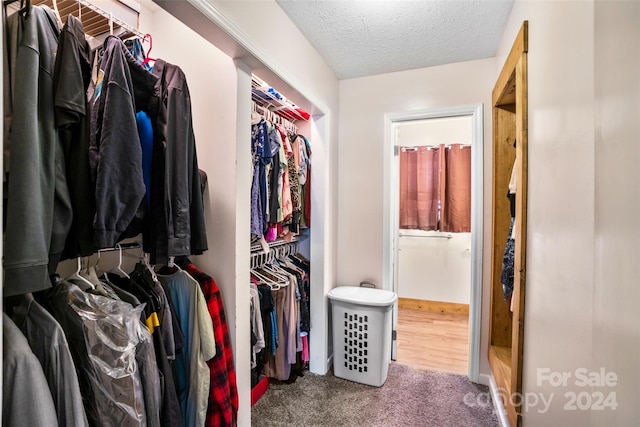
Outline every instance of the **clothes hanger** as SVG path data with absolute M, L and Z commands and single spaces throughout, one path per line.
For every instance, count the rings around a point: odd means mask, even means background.
M 284 276 L 282 271 L 278 270 L 279 268 L 280 267 L 273 264 L 266 264 L 261 268 L 267 273 L 268 273 L 272 274 L 275 278 L 279 280 L 285 281 L 287 280 Z
M 101 287 L 101 283 L 96 271 L 96 265 L 89 265 L 89 257 L 87 257 L 87 260 L 83 269 L 81 270 L 80 275 L 92 283 L 97 288 Z M 99 263 L 99 257 L 98 260 Z
M 102 280 L 103 280 L 108 283 L 112 283 L 111 282 L 108 276 L 109 271 L 106 270 L 102 271 L 99 269 L 99 265 L 101 260 L 101 251 L 103 250 L 98 250 L 97 253 L 97 260 L 95 266 L 94 265 L 96 275 L 99 277 L 102 276 Z
M 90 257 L 86 257 L 85 265 L 79 275 L 94 285 L 94 293 L 106 297 L 111 298 L 111 296 L 104 287 L 102 282 L 96 273 L 95 266 L 89 266 Z
M 99 265 L 101 260 L 101 254 L 102 250 L 99 249 L 97 252 L 97 259 L 94 267 L 97 275 L 103 275 L 106 281 L 107 280 L 108 282 L 107 272 L 106 270 L 102 271 L 104 270 L 99 269 Z
M 259 269 L 257 269 L 262 275 L 267 277 L 274 282 L 280 287 L 285 287 L 289 285 L 289 280 L 285 278 L 281 275 L 270 270 L 266 268 L 266 264 Z
M 296 271 L 301 272 L 300 268 L 294 264 L 293 263 L 290 258 L 291 256 L 291 249 L 290 247 L 286 247 L 281 255 L 278 259 L 278 263 L 279 262 L 286 267 L 287 267 Z
M 52 0 L 53 10 L 55 16 L 58 23 L 59 28 L 63 28 L 63 24 L 61 16 L 58 9 L 57 0 Z
M 118 250 L 119 256 L 118 261 L 118 265 L 113 268 L 110 272 L 114 273 L 127 278 L 128 280 L 130 277 L 122 268 L 122 248 L 120 244 L 119 243 L 115 245 Z
M 281 284 L 275 281 L 274 281 L 261 273 L 259 273 L 256 269 L 250 271 L 250 274 L 257 279 L 258 279 L 258 281 L 267 285 L 273 290 L 278 290 L 281 288 Z
M 287 247 L 284 256 L 280 260 L 281 263 L 288 268 L 298 272 L 303 275 L 305 272 L 301 267 L 293 262 L 294 257 L 293 250 L 297 251 L 296 245 L 291 245 Z
M 141 64 L 143 66 L 150 62 L 150 61 L 154 61 L 155 63 L 156 59 L 155 58 L 151 58 L 149 55 L 152 49 L 153 45 L 152 38 L 151 34 L 147 33 L 148 34 L 145 34 L 142 40 L 143 43 L 148 37 L 149 47 L 149 48 L 145 55 L 145 58 Z
M 79 287 L 84 291 L 90 290 L 95 290 L 95 285 L 85 278 L 80 275 L 80 272 L 82 268 L 81 262 L 81 258 L 77 256 L 77 268 L 75 272 L 65 279 L 67 281 L 71 281 Z
M 305 263 L 309 263 L 310 262 L 305 256 L 298 252 L 289 256 L 292 257 L 296 258 L 300 261 Z
M 175 263 L 175 256 L 170 256 L 168 262 L 167 266 L 170 268 L 176 268 L 178 272 L 183 270 Z
M 158 278 L 156 273 L 153 268 L 150 264 L 149 258 L 149 254 L 143 252 L 143 264 L 147 269 L 150 273 L 153 281 L 158 284 Z

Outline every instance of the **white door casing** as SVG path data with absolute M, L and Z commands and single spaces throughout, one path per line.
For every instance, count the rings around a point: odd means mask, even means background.
M 482 288 L 483 192 L 483 104 L 466 106 L 421 110 L 398 113 L 389 113 L 384 115 L 385 147 L 383 177 L 384 186 L 383 191 L 384 206 L 388 206 L 384 213 L 383 247 L 383 258 L 385 262 L 383 269 L 383 281 L 382 288 L 397 292 L 398 229 L 399 190 L 397 134 L 397 125 L 406 122 L 428 119 L 467 116 L 472 116 L 472 148 L 471 171 L 472 182 L 471 209 L 471 280 L 469 316 L 469 351 L 468 376 L 471 381 L 479 382 L 481 318 Z M 395 339 L 397 327 L 397 309 L 394 309 L 393 320 L 392 360 L 396 357 L 397 345 Z

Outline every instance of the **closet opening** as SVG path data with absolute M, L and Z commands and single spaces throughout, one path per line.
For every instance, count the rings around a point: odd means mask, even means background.
M 389 245 L 387 278 L 391 289 L 398 293 L 398 304 L 393 316 L 395 340 L 391 357 L 398 362 L 419 368 L 466 374 L 473 382 L 478 380 L 481 289 L 482 233 L 482 105 L 393 115 L 387 115 L 387 137 L 389 141 Z
M 315 172 L 312 166 L 312 141 L 303 130 L 311 115 L 289 100 L 276 89 L 257 76 L 252 74 L 251 113 L 251 147 L 252 169 L 250 230 L 251 235 L 250 280 L 251 370 L 252 406 L 267 390 L 270 383 L 293 383 L 309 369 L 310 356 L 311 270 L 309 239 L 311 230 L 311 174 Z

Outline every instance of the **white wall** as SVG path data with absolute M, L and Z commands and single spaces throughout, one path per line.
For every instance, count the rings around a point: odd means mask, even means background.
M 541 395 L 553 401 L 545 414 L 539 406 L 525 408 L 524 427 L 556 425 L 570 426 L 635 425 L 638 417 L 637 400 L 640 381 L 640 325 L 637 308 L 640 292 L 637 282 L 638 272 L 638 223 L 640 200 L 638 192 L 639 128 L 638 124 L 640 97 L 639 31 L 640 11 L 636 2 L 563 1 L 553 2 L 517 1 L 499 49 L 497 64 L 502 64 L 523 20 L 529 19 L 529 182 L 527 248 L 527 283 L 524 343 L 524 393 Z M 593 399 L 596 392 L 616 394 L 617 410 L 564 410 L 572 394 L 584 393 L 583 403 Z M 575 374 L 578 368 L 616 373 L 618 383 L 612 387 L 581 387 Z M 565 386 L 555 387 L 539 377 L 540 369 L 571 374 Z
M 640 317 L 638 313 L 640 265 L 638 261 L 640 257 L 640 227 L 638 221 L 640 217 L 640 143 L 640 2 L 603 2 L 597 1 L 595 8 L 595 127 L 595 263 L 595 277 L 593 327 L 594 352 L 592 366 L 603 366 L 609 371 L 618 372 L 619 384 L 615 389 L 621 406 L 614 412 L 592 412 L 591 425 L 620 425 L 636 423 L 638 419 L 637 397 L 640 393 Z
M 398 240 L 398 262 L 397 291 L 398 297 L 465 304 L 470 304 L 471 271 L 471 233 L 441 233 L 432 231 L 410 230 L 400 230 L 400 236 Z M 472 121 L 470 115 L 460 117 L 441 118 L 404 122 L 397 125 L 397 146 L 433 146 L 456 143 L 472 144 Z
M 403 146 L 436 146 L 439 144 L 451 144 L 455 143 L 466 144 L 471 144 L 472 140 L 472 123 L 471 116 L 463 116 L 459 117 L 439 118 L 403 122 L 397 125 L 398 131 L 398 145 Z
M 491 93 L 495 80 L 495 69 L 494 58 L 414 70 L 340 81 L 340 127 L 339 166 L 338 233 L 340 241 L 338 248 L 338 283 L 342 285 L 356 284 L 365 279 L 381 285 L 385 261 L 383 257 L 383 231 L 386 226 L 385 215 L 389 214 L 391 207 L 385 204 L 383 195 L 390 178 L 386 175 L 385 154 L 388 150 L 384 145 L 384 114 L 389 113 L 398 113 L 437 108 L 453 107 L 484 103 L 485 178 L 484 187 L 484 225 L 485 235 L 490 235 L 491 220 L 490 209 L 491 202 L 490 159 L 491 139 Z M 481 349 L 487 348 L 488 320 L 483 322 L 481 334 Z M 485 288 L 483 295 L 482 312 L 485 319 L 489 310 L 489 291 Z M 483 283 L 488 283 L 490 270 L 489 256 L 484 256 Z M 490 373 L 485 352 L 481 352 L 480 373 Z M 490 253 L 490 245 L 485 241 L 483 253 Z
M 430 231 L 420 235 L 404 235 L 399 238 L 398 271 L 398 297 L 465 304 L 470 304 L 471 268 L 471 233 L 443 233 Z M 442 236 L 452 236 L 447 238 Z

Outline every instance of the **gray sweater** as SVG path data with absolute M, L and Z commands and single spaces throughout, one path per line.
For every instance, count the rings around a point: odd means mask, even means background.
M 59 30 L 52 12 L 48 7 L 32 6 L 27 19 L 18 13 L 8 19 L 6 32 L 10 35 L 9 68 L 13 71 L 10 76 L 3 76 L 11 79 L 12 115 L 10 134 L 10 159 L 8 180 L 4 263 L 5 275 L 4 295 L 8 296 L 38 291 L 50 287 L 47 269 L 55 270 L 71 223 L 72 215 L 64 170 L 62 154 L 54 119 L 53 100 L 53 72 Z

